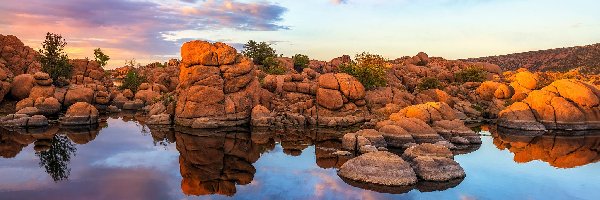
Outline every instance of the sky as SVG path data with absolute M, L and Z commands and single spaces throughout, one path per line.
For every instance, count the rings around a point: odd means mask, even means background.
M 67 52 L 71 58 L 93 58 L 93 49 L 101 48 L 111 57 L 108 66 L 112 68 L 123 66 L 126 60 L 134 59 L 142 64 L 154 61 L 165 61 L 171 58 L 178 58 L 181 45 L 186 41 L 198 39 L 225 42 L 241 50 L 243 44 L 250 40 L 270 42 L 279 54 L 290 57 L 298 53 L 305 54 L 314 59 L 329 60 L 344 54 L 353 55 L 364 51 L 377 54 L 392 59 L 424 51 L 430 55 L 453 59 L 498 55 L 535 50 L 600 43 L 600 1 L 594 0 L 367 0 L 283 0 L 277 1 L 257 0 L 124 0 L 3 0 L 0 6 L 0 34 L 17 36 L 27 45 L 39 49 L 47 31 L 60 34 L 67 40 Z

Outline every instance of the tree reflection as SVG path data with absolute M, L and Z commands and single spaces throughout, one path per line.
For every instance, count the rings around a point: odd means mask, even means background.
M 66 136 L 62 135 L 54 135 L 52 139 L 51 145 L 49 149 L 45 151 L 37 152 L 36 154 L 40 159 L 39 163 L 40 167 L 44 167 L 46 172 L 52 177 L 55 182 L 67 180 L 70 173 L 69 163 L 71 159 L 71 156 L 75 156 L 76 149 L 74 143 L 69 140 Z

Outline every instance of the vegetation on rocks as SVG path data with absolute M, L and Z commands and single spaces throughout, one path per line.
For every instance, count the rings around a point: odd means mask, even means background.
M 146 82 L 146 78 L 134 71 L 129 71 L 126 76 L 120 89 L 129 89 L 134 92 L 136 92 L 137 91 L 139 86 L 143 83 Z
M 485 73 L 486 73 L 483 69 L 476 67 L 469 67 L 467 68 L 455 73 L 454 75 L 457 82 L 465 83 L 466 82 L 481 82 L 485 81 Z
M 49 74 L 52 79 L 54 84 L 57 85 L 59 78 L 65 79 L 69 79 L 71 75 L 72 71 L 72 67 L 69 63 L 68 55 L 64 52 L 64 49 L 67 44 L 65 40 L 61 35 L 52 33 L 47 33 L 45 41 L 42 44 L 42 49 L 39 50 L 40 55 L 39 58 L 42 68 L 40 69 L 44 72 Z
M 421 79 L 421 80 L 417 86 L 417 90 L 420 91 L 428 90 L 431 89 L 437 89 L 441 88 L 441 84 L 439 80 L 437 78 L 428 77 Z
M 349 74 L 357 78 L 365 87 L 369 89 L 377 87 L 385 86 L 387 82 L 385 78 L 386 78 L 386 59 L 379 55 L 371 54 L 367 52 L 365 52 L 356 55 L 354 62 L 344 63 L 339 66 L 339 71 Z
M 279 75 L 285 74 L 286 70 L 285 69 L 277 59 L 273 57 L 267 57 L 263 62 L 263 64 L 261 68 L 262 71 L 268 74 Z
M 276 56 L 277 58 L 276 52 L 268 43 L 264 42 L 257 43 L 256 41 L 252 40 L 248 41 L 244 46 L 244 50 L 242 52 L 243 55 L 252 59 L 254 63 L 254 64 L 261 65 L 265 65 L 265 61 L 271 61 L 266 59 L 268 58 L 272 58 L 273 60 Z
M 308 56 L 300 54 L 296 54 L 296 55 L 292 57 L 294 65 L 294 69 L 298 72 L 302 72 L 303 68 L 307 68 L 310 61 Z
M 95 61 L 103 67 L 106 66 L 108 60 L 110 60 L 110 57 L 103 52 L 100 48 L 96 48 L 98 49 L 94 49 L 94 51 Z

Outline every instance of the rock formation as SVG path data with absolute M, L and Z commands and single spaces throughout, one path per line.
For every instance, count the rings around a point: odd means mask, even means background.
M 249 123 L 252 108 L 257 102 L 255 101 L 259 83 L 254 73 L 254 67 L 251 60 L 238 55 L 235 49 L 222 43 L 213 44 L 201 41 L 192 41 L 184 44 L 181 49 L 182 61 L 180 68 L 180 73 L 178 91 L 179 91 L 175 115 L 175 122 L 179 125 L 196 128 L 211 128 L 240 125 Z
M 517 102 L 511 105 L 499 114 L 498 125 L 509 128 L 529 130 L 544 130 L 548 129 L 577 130 L 600 129 L 600 91 L 597 87 L 578 80 L 568 79 L 556 81 L 549 85 L 539 90 L 532 91 L 523 101 Z

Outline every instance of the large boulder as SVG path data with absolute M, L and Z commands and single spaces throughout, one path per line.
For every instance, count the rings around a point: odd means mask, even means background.
M 182 60 L 183 64 L 188 66 L 197 65 L 214 66 L 227 65 L 234 64 L 237 54 L 237 51 L 232 47 L 225 44 L 219 42 L 212 44 L 206 41 L 201 41 L 197 40 L 184 43 L 181 48 L 181 52 Z
M 384 151 L 378 151 L 364 154 L 358 157 L 351 159 L 342 165 L 338 172 L 338 176 L 348 179 L 359 182 L 369 183 L 390 186 L 406 186 L 415 184 L 417 181 L 416 175 L 410 165 L 400 157 L 392 153 Z
M 433 123 L 434 121 L 447 120 L 451 120 L 458 119 L 453 109 L 447 104 L 443 102 L 427 102 L 429 103 L 415 105 L 407 107 L 401 110 L 397 113 L 391 115 L 390 118 L 403 117 L 420 119 L 428 123 Z
M 84 102 L 77 102 L 69 107 L 65 115 L 61 120 L 61 124 L 70 126 L 73 125 L 92 125 L 98 123 L 98 119 L 99 113 L 97 109 L 92 105 L 88 103 Z
M 10 92 L 12 96 L 19 100 L 29 97 L 29 95 L 31 91 L 34 86 L 35 82 L 33 75 L 27 74 L 22 74 L 15 77 L 14 78 L 12 83 L 11 90 Z
M 82 85 L 71 85 L 67 90 L 65 94 L 64 93 L 63 105 L 65 106 L 69 106 L 79 102 L 93 103 L 94 97 L 94 90 L 90 88 L 86 87 Z

